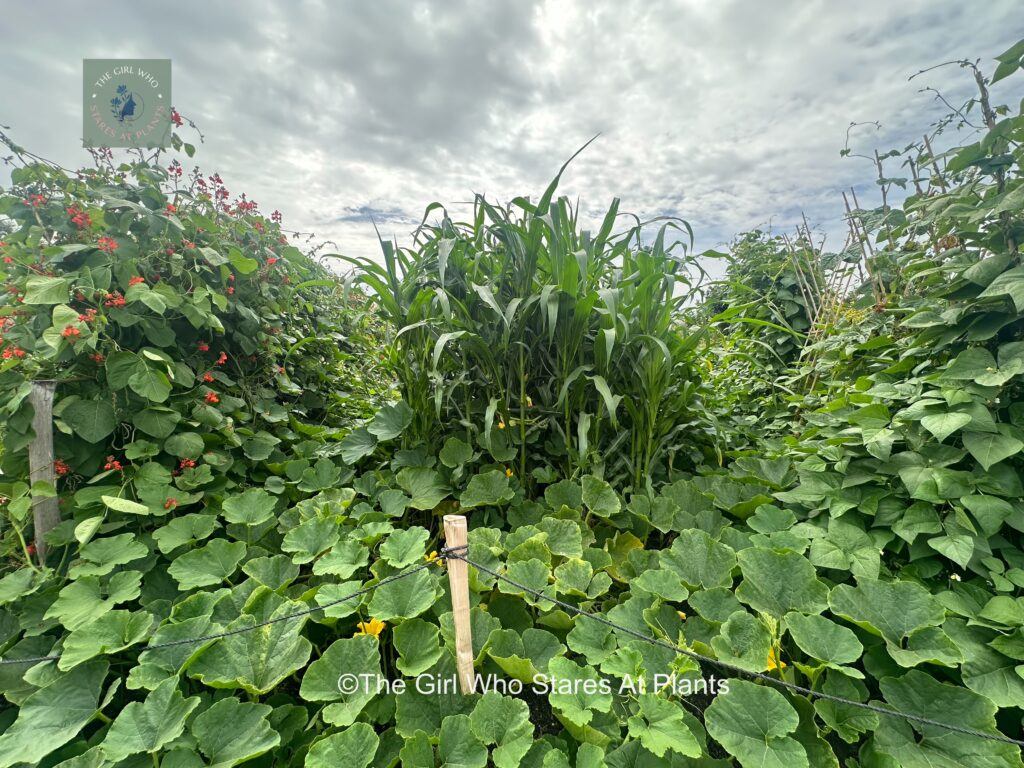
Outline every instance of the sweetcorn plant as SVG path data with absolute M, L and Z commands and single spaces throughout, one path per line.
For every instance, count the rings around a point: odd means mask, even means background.
M 543 482 L 596 469 L 617 482 L 644 489 L 652 478 L 664 478 L 674 462 L 688 467 L 701 460 L 710 443 L 700 395 L 700 377 L 691 363 L 703 329 L 690 327 L 684 309 L 695 285 L 693 264 L 676 232 L 689 239 L 686 222 L 666 221 L 647 241 L 642 223 L 618 232 L 618 200 L 610 206 L 596 234 L 580 228 L 579 211 L 566 198 L 554 199 L 561 172 L 535 204 L 522 197 L 501 208 L 477 195 L 470 222 L 454 222 L 438 203 L 427 207 L 425 220 L 436 213 L 441 221 L 421 226 L 414 250 L 383 243 L 383 264 L 370 259 L 348 259 L 359 267 L 356 278 L 372 290 L 396 332 L 392 352 L 403 397 L 412 410 L 411 439 L 436 451 L 451 437 L 488 460 Z

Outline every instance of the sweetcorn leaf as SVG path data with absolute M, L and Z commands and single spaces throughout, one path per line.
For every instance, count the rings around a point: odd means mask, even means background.
M 36 765 L 47 755 L 73 739 L 94 716 L 97 709 L 102 685 L 108 670 L 107 661 L 97 660 L 76 666 L 69 672 L 56 676 L 21 702 L 16 719 L 0 737 L 0 768 L 10 768 L 17 764 Z
M 130 702 L 118 715 L 100 746 L 107 759 L 117 761 L 134 754 L 156 752 L 175 739 L 184 731 L 187 718 L 200 702 L 199 697 L 184 698 L 177 686 L 177 678 L 169 678 L 152 690 L 143 702 Z
M 742 680 L 731 680 L 728 694 L 718 695 L 705 712 L 705 724 L 709 734 L 734 756 L 744 768 L 810 768 L 805 748 L 790 735 L 796 730 L 799 724 L 799 716 L 782 694 L 773 689 Z

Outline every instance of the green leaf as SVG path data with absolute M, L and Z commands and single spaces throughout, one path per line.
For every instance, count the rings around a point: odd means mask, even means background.
M 722 586 L 731 586 L 733 581 L 732 572 L 736 565 L 736 557 L 732 548 L 713 539 L 704 531 L 696 529 L 682 531 L 673 543 L 671 549 L 662 551 L 660 559 L 661 565 L 677 573 L 684 583 L 693 587 L 702 586 L 706 589 Z
M 799 716 L 782 694 L 773 689 L 740 680 L 730 680 L 729 692 L 717 696 L 705 712 L 705 724 L 709 734 L 737 759 L 743 768 L 810 768 L 805 748 L 788 734 L 795 732 L 799 724 Z
M 972 432 L 963 434 L 964 446 L 986 471 L 999 462 L 1017 454 L 1024 446 L 1023 442 L 1014 437 L 999 433 L 990 433 Z
M 372 764 L 381 740 L 371 726 L 365 723 L 356 723 L 350 727 L 321 739 L 315 742 L 307 754 L 304 765 L 308 768 L 336 768 L 341 765 L 347 768 L 366 768 Z
M 368 606 L 369 615 L 383 621 L 393 621 L 397 619 L 408 619 L 416 617 L 430 608 L 441 594 L 436 580 L 427 571 L 421 570 L 404 579 L 388 583 L 374 591 Z
M 331 706 L 331 723 L 345 728 L 352 724 L 377 692 L 377 684 L 382 674 L 378 640 L 366 635 L 336 640 L 318 659 L 308 666 L 302 678 L 299 694 L 303 700 L 314 702 L 337 702 Z M 356 681 L 353 686 L 348 683 L 352 680 Z
M 158 752 L 183 733 L 187 718 L 200 702 L 200 697 L 184 698 L 177 686 L 178 681 L 175 676 L 164 681 L 149 693 L 144 702 L 131 702 L 122 709 L 108 731 L 100 748 L 109 760 L 119 761 L 133 754 Z
M 192 544 L 209 537 L 217 526 L 217 521 L 214 515 L 191 513 L 173 519 L 166 525 L 154 531 L 153 538 L 162 554 L 169 554 L 176 548 Z
M 629 718 L 627 723 L 630 736 L 638 738 L 645 748 L 659 758 L 663 758 L 669 750 L 684 756 L 698 758 L 703 754 L 702 747 L 693 733 L 687 725 L 681 707 L 675 703 L 653 694 L 642 694 L 636 699 L 639 706 L 639 714 Z
M 247 275 L 257 270 L 259 266 L 259 262 L 257 260 L 247 257 L 237 248 L 231 247 L 228 251 L 228 258 L 232 267 L 241 275 Z
M 940 625 L 945 617 L 945 611 L 937 600 L 922 586 L 911 581 L 885 582 L 863 579 L 855 586 L 843 584 L 834 587 L 829 597 L 829 606 L 834 613 L 875 635 L 883 637 L 889 644 L 900 648 L 904 639 L 920 628 Z
M 74 402 L 62 411 L 61 416 L 62 420 L 66 422 L 78 436 L 90 443 L 98 443 L 112 433 L 117 424 L 113 407 L 107 400 L 87 400 L 81 399 Z
M 1024 267 L 1015 267 L 999 275 L 977 298 L 982 298 L 990 296 L 1009 296 L 1012 300 L 1017 313 L 1024 312 Z
M 395 531 L 389 535 L 387 539 L 380 547 L 380 554 L 384 560 L 397 569 L 401 569 L 422 561 L 425 554 L 425 545 L 430 536 L 429 532 L 423 528 L 415 526 L 408 529 Z
M 592 475 L 585 475 L 582 479 L 582 501 L 587 509 L 603 519 L 610 519 L 620 511 L 621 505 L 618 495 L 607 482 Z
M 647 570 L 631 581 L 631 586 L 639 588 L 668 601 L 676 602 L 685 600 L 689 595 L 689 591 L 683 586 L 677 573 L 665 568 L 654 570 Z
M 99 578 L 91 576 L 82 577 L 68 584 L 60 592 L 57 599 L 46 611 L 43 618 L 56 618 L 71 632 L 113 609 L 116 604 L 136 599 L 140 595 L 141 575 L 138 571 L 121 571 L 112 576 L 105 590 L 108 596 L 104 600 Z
M 857 661 L 863 652 L 863 647 L 852 630 L 819 615 L 808 615 L 792 612 L 785 615 L 785 625 L 797 646 L 812 658 L 835 665 L 851 664 Z
M 526 684 L 531 684 L 543 673 L 547 671 L 551 659 L 564 654 L 565 648 L 552 633 L 531 627 L 521 633 L 511 630 L 497 629 L 491 632 L 487 640 L 487 654 L 507 675 Z
M 268 752 L 280 743 L 280 737 L 267 720 L 273 709 L 267 705 L 244 702 L 228 697 L 218 701 L 195 717 L 191 725 L 191 731 L 196 740 L 199 751 L 207 758 L 209 768 L 228 768 Z
M 412 423 L 413 411 L 403 400 L 398 403 L 381 408 L 366 427 L 368 433 L 373 436 L 379 441 L 386 441 L 398 437 Z
M 188 458 L 195 459 L 199 457 L 205 449 L 205 445 L 202 436 L 197 433 L 191 432 L 182 432 L 170 436 L 165 442 L 163 446 L 164 451 L 173 456 L 180 458 Z
M 377 439 L 363 427 L 349 433 L 339 444 L 342 458 L 348 465 L 354 466 L 361 459 L 373 453 L 377 444 Z
M 69 672 L 55 676 L 22 701 L 15 720 L 0 737 L 0 768 L 10 768 L 18 764 L 38 765 L 44 757 L 70 741 L 93 719 L 97 710 L 102 685 L 108 670 L 107 662 L 98 660 L 77 666 Z
M 249 488 L 241 494 L 230 496 L 223 501 L 222 508 L 222 516 L 230 523 L 251 526 L 259 525 L 272 519 L 277 501 L 275 497 L 260 488 Z
M 753 547 L 739 551 L 737 556 L 743 580 L 735 592 L 739 599 L 757 610 L 780 618 L 790 611 L 799 611 L 805 613 L 819 613 L 827 608 L 828 588 L 817 578 L 814 566 L 806 558 L 792 551 Z
M 435 470 L 423 467 L 406 467 L 398 472 L 396 478 L 399 484 L 406 492 L 410 498 L 407 506 L 419 510 L 430 510 L 437 506 L 449 493 L 449 488 L 444 484 L 439 475 Z
M 513 498 L 514 493 L 510 487 L 508 477 L 502 472 L 498 470 L 491 470 L 471 477 L 460 498 L 460 505 L 463 510 L 486 506 L 499 505 L 509 501 Z
M 548 698 L 552 706 L 567 720 L 574 725 L 580 727 L 588 725 L 593 719 L 596 712 L 611 712 L 612 698 L 610 692 L 605 692 L 600 689 L 600 679 L 595 671 L 588 667 L 583 667 L 564 657 L 556 657 L 549 663 L 550 677 Z
M 472 459 L 473 453 L 471 446 L 459 439 L 454 437 L 450 437 L 446 441 L 439 454 L 440 461 L 446 466 L 450 468 L 455 468 L 464 464 Z
M 921 424 L 940 442 L 944 441 L 948 436 L 971 422 L 971 416 L 965 413 L 951 412 L 928 415 L 921 418 Z
M 534 728 L 529 718 L 529 708 L 525 701 L 501 695 L 492 691 L 484 693 L 469 716 L 471 731 L 481 743 L 488 746 L 494 745 L 491 758 L 497 768 L 518 768 L 523 757 L 532 745 Z
M 147 556 L 150 552 L 148 547 L 135 539 L 134 534 L 126 533 L 110 537 L 95 539 L 80 547 L 79 552 L 79 560 L 74 562 L 69 571 L 69 576 L 74 579 L 84 576 L 103 576 L 113 571 L 117 566 L 129 563 Z
M 149 515 L 150 511 L 147 506 L 127 499 L 103 495 L 101 498 L 102 502 L 110 509 L 127 514 L 140 515 Z
M 151 407 L 137 412 L 133 418 L 133 422 L 138 429 L 151 436 L 160 439 L 165 438 L 172 434 L 177 424 L 182 418 L 178 412 L 169 408 Z
M 189 674 L 211 688 L 241 689 L 254 696 L 266 694 L 277 686 L 287 677 L 306 665 L 312 648 L 311 642 L 301 635 L 304 618 L 277 621 L 261 627 L 256 631 L 241 632 L 219 640 L 196 654 L 189 666 Z M 306 604 L 284 599 L 263 587 L 252 596 L 246 612 L 228 626 L 228 630 L 239 630 L 255 626 L 258 620 L 278 619 L 298 613 L 306 608 Z
M 148 636 L 154 623 L 154 616 L 145 612 L 133 612 L 125 610 L 113 610 L 98 617 L 74 630 L 66 637 L 61 655 L 57 665 L 60 670 L 67 671 L 100 654 L 113 654 L 140 642 Z
M 1015 746 L 952 733 L 946 729 L 882 716 L 875 738 L 881 750 L 897 759 L 901 767 L 916 768 L 920 766 L 1016 766 L 1020 764 L 1020 752 Z M 970 728 L 994 735 L 998 733 L 995 720 L 996 706 L 982 696 L 958 686 L 943 683 L 920 671 L 913 670 L 898 678 L 884 677 L 878 685 L 887 702 L 898 711 L 953 725 Z
M 148 366 L 143 366 L 130 376 L 128 383 L 130 388 L 137 394 L 153 402 L 160 403 L 164 402 L 170 394 L 172 386 L 166 374 Z
M 50 277 L 35 275 L 29 277 L 26 283 L 26 292 L 22 303 L 30 305 L 43 305 L 64 304 L 68 298 L 68 280 L 63 277 Z
M 229 542 L 224 539 L 214 539 L 205 545 L 178 556 L 166 570 L 178 583 L 181 590 L 186 591 L 206 586 L 218 585 L 232 575 L 245 555 L 247 545 L 243 542 Z
M 763 622 L 745 610 L 741 609 L 732 614 L 722 626 L 719 635 L 711 639 L 711 645 L 719 659 L 754 672 L 767 670 L 769 655 L 772 650 L 772 639 L 771 634 Z
M 123 389 L 128 386 L 130 377 L 146 364 L 134 353 L 129 351 L 115 351 L 108 356 L 104 364 L 105 371 L 108 384 L 112 389 L 117 390 Z
M 401 622 L 393 631 L 393 642 L 399 656 L 395 666 L 408 678 L 414 678 L 430 669 L 441 657 L 443 652 L 439 640 L 439 626 L 420 619 L 412 619 Z
M 292 529 L 285 536 L 280 548 L 285 552 L 292 553 L 292 561 L 299 564 L 304 564 L 314 560 L 319 553 L 335 545 L 340 537 L 340 531 L 338 523 L 333 519 L 312 518 Z
M 486 768 L 488 760 L 488 749 L 473 735 L 470 717 L 464 714 L 446 716 L 441 724 L 439 740 L 439 752 L 443 765 L 453 768 Z

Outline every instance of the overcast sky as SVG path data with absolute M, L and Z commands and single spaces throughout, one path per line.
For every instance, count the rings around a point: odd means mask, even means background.
M 561 163 L 594 134 L 602 135 L 569 169 L 561 188 L 596 217 L 616 195 L 639 216 L 681 215 L 696 229 L 698 251 L 727 242 L 740 230 L 770 226 L 784 232 L 803 212 L 835 241 L 842 228 L 840 190 L 856 184 L 865 204 L 872 201 L 873 170 L 864 160 L 839 158 L 850 121 L 879 121 L 854 133 L 855 149 L 902 147 L 947 111 L 923 86 L 932 85 L 957 104 L 972 95 L 971 78 L 954 65 L 907 82 L 914 72 L 952 58 L 982 58 L 986 65 L 1024 33 L 1019 2 L 904 1 L 812 2 L 604 0 L 389 2 L 103 2 L 7 2 L 0 4 L 0 120 L 26 148 L 64 164 L 86 164 L 81 144 L 82 58 L 170 58 L 173 62 L 173 102 L 207 137 L 194 160 L 207 172 L 220 171 L 232 193 L 246 192 L 266 212 L 280 208 L 286 225 L 335 241 L 344 254 L 379 254 L 371 221 L 403 243 L 429 202 L 459 203 L 478 191 L 498 200 L 540 194 Z M 1024 93 L 1016 77 L 995 86 L 995 103 L 1016 104 Z M 0 186 L 9 183 L 8 171 L 0 168 Z

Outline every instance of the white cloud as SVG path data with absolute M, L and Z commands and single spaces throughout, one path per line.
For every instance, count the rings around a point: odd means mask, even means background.
M 714 246 L 746 228 L 791 226 L 802 210 L 836 240 L 842 231 L 840 191 L 853 185 L 870 197 L 873 170 L 866 162 L 838 157 L 850 121 L 881 121 L 882 130 L 859 129 L 854 136 L 861 149 L 905 145 L 946 110 L 919 87 L 934 84 L 957 103 L 971 96 L 971 82 L 963 71 L 950 66 L 908 83 L 909 74 L 953 57 L 990 58 L 1013 42 L 1018 4 L 870 0 L 845 7 L 826 2 L 569 2 L 350 2 L 233 4 L 184 0 L 172 8 L 124 2 L 100 15 L 78 4 L 18 4 L 5 7 L 5 39 L 0 66 L 6 77 L 0 119 L 27 148 L 68 165 L 85 161 L 80 144 L 80 58 L 144 55 L 174 59 L 174 105 L 200 125 L 208 137 L 196 158 L 206 171 L 220 170 L 233 190 L 286 213 L 286 225 L 335 241 L 345 254 L 377 255 L 371 211 L 385 236 L 405 237 L 433 199 L 455 204 L 480 191 L 502 201 L 521 194 L 539 195 L 562 161 L 595 133 L 603 134 L 569 169 L 562 190 L 597 216 L 615 195 L 640 216 L 679 215 L 692 223 L 700 249 Z M 1012 79 L 996 87 L 997 102 L 1017 103 L 1022 87 Z

